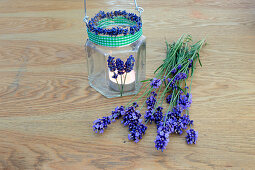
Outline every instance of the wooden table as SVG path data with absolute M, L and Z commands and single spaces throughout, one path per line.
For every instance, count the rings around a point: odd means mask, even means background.
M 161 63 L 165 53 L 164 40 L 172 42 L 184 33 L 190 33 L 196 41 L 206 37 L 208 44 L 201 52 L 203 67 L 196 70 L 192 88 L 193 102 L 190 113 L 195 125 L 194 128 L 200 132 L 197 145 L 190 146 L 185 143 L 185 135 L 179 136 L 172 136 L 166 150 L 163 153 L 155 149 L 154 144 L 156 133 L 155 125 L 149 125 L 148 130 L 142 141 L 136 144 L 127 140 L 128 130 L 121 125 L 119 121 L 111 125 L 103 135 L 94 134 L 92 128 L 93 120 L 109 114 L 115 106 L 127 103 L 131 97 L 107 99 L 93 89 L 88 84 L 86 69 L 86 59 L 84 51 L 84 43 L 87 37 L 82 19 L 84 15 L 82 0 L 43 0 L 39 1 L 31 0 L 20 1 L 16 0 L 1 0 L 0 5 L 0 150 L 0 169 L 119 169 L 123 168 L 140 169 L 206 169 L 217 168 L 221 169 L 236 168 L 250 169 L 255 168 L 255 92 L 254 88 L 255 80 L 255 2 L 250 0 L 183 0 L 179 1 L 159 0 L 138 0 L 138 4 L 146 10 L 143 14 L 144 33 L 147 37 L 147 77 L 152 77 L 154 69 Z M 117 1 L 109 0 L 88 0 L 88 13 L 90 17 L 100 10 L 125 9 L 132 11 L 134 7 L 133 1 L 121 0 Z

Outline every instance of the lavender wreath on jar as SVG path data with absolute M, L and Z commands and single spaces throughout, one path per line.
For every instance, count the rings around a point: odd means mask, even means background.
M 128 13 L 124 10 L 125 11 L 118 10 L 120 11 L 115 11 L 107 12 L 101 11 L 94 16 L 96 17 L 91 18 L 87 24 L 88 31 L 95 33 L 96 35 L 100 34 L 103 35 L 116 36 L 123 35 L 125 36 L 129 34 L 133 35 L 138 32 L 142 29 L 142 26 L 141 17 L 140 17 L 133 13 Z M 115 26 L 110 28 L 106 28 L 112 25 L 115 25 L 117 22 L 119 26 Z

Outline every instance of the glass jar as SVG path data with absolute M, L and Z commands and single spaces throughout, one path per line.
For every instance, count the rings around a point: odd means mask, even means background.
M 88 79 L 90 86 L 95 89 L 103 95 L 108 98 L 137 94 L 142 85 L 141 81 L 145 79 L 146 69 L 146 36 L 141 35 L 139 39 L 132 43 L 128 45 L 117 47 L 111 47 L 103 46 L 96 44 L 89 39 L 88 38 L 85 45 L 85 49 L 87 56 Z M 135 60 L 133 70 L 123 75 L 119 75 L 117 79 L 114 79 L 113 76 L 114 72 L 109 69 L 107 60 L 109 56 L 115 57 L 115 59 L 119 58 L 125 62 L 129 56 L 133 56 Z
M 91 86 L 103 95 L 108 98 L 137 94 L 142 85 L 141 81 L 145 79 L 146 61 L 146 38 L 143 36 L 141 14 L 143 12 L 143 8 L 139 7 L 136 0 L 134 0 L 135 8 L 139 13 L 139 16 L 133 13 L 129 13 L 121 10 L 108 12 L 100 11 L 94 17 L 89 20 L 86 11 L 86 0 L 84 0 L 85 14 L 84 21 L 86 24 L 88 36 L 87 42 L 85 44 L 85 49 L 87 56 L 88 79 Z

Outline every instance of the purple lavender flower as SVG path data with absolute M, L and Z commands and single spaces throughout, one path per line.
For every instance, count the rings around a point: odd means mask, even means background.
M 163 114 L 162 112 L 163 108 L 164 107 L 158 106 L 156 109 L 154 114 L 153 114 L 155 121 L 156 125 L 157 124 L 162 120 Z
M 144 135 L 147 128 L 146 126 L 141 123 L 142 121 L 142 119 L 140 119 L 141 115 L 139 111 L 134 109 L 139 106 L 138 105 L 137 103 L 133 103 L 133 105 L 127 108 L 124 117 L 123 115 L 123 120 L 124 121 L 120 122 L 124 124 L 124 126 L 128 126 L 130 133 L 128 136 L 129 140 L 132 140 L 136 142 L 136 143 L 140 140 L 138 139 L 142 139 L 143 134 Z
M 108 63 L 108 67 L 112 73 L 113 72 L 116 70 L 116 64 L 114 58 L 114 57 L 109 56 L 107 61 Z
M 166 149 L 166 147 L 169 141 L 169 135 L 171 131 L 170 127 L 169 129 L 170 126 L 168 125 L 164 125 L 164 122 L 160 122 L 157 126 L 157 134 L 156 138 L 154 142 L 155 142 L 155 146 L 157 150 L 161 150 L 163 152 L 164 149 Z M 166 124 L 168 123 L 167 121 Z
M 187 74 L 185 73 L 181 73 L 183 72 L 176 74 L 174 78 L 170 79 L 169 77 L 167 80 L 169 85 L 170 82 L 170 85 L 169 86 L 173 88 L 177 88 L 176 83 L 178 81 L 183 80 L 187 78 Z
M 138 103 L 136 102 L 134 102 L 133 105 L 135 108 L 139 107 Z
M 153 92 L 152 90 L 151 95 L 155 97 L 157 96 L 157 93 L 154 91 Z
M 169 138 L 165 136 L 168 136 L 162 133 L 162 135 L 158 134 L 156 137 L 155 141 L 153 142 L 155 142 L 155 146 L 157 150 L 161 150 L 163 152 L 164 149 L 166 149 L 166 147 L 169 141 Z
M 158 124 L 159 120 L 160 122 L 163 116 L 163 112 L 162 114 L 163 107 L 159 106 L 154 110 L 154 109 L 156 102 L 156 98 L 154 98 L 158 95 L 157 94 L 154 90 L 152 93 L 151 91 L 151 96 L 147 98 L 146 103 L 147 103 L 147 107 L 148 111 L 146 111 L 144 117 L 146 122 L 148 122 L 152 123 L 154 120 L 156 124 Z
M 153 109 L 156 103 L 156 98 L 153 96 L 149 96 L 151 97 L 148 97 L 146 101 L 147 107 L 149 109 Z
M 196 144 L 197 139 L 198 135 L 198 132 L 193 129 L 190 129 L 186 131 L 187 133 L 186 140 L 187 144 Z
M 166 97 L 166 101 L 169 105 L 170 104 L 172 96 L 172 94 L 171 94 Z
M 125 63 L 125 71 L 128 73 L 133 70 L 134 65 L 135 61 L 134 57 L 132 56 L 134 55 L 130 55 L 126 62 Z
M 178 105 L 181 109 L 182 110 L 188 109 L 191 105 L 192 101 L 192 95 L 188 93 L 185 95 L 180 95 L 179 102 L 178 100 Z
M 153 78 L 153 79 L 150 84 L 152 87 L 156 89 L 160 87 L 161 83 L 161 80 L 159 79 Z
M 186 128 L 190 125 L 193 125 L 193 120 L 190 120 L 189 115 L 184 114 L 181 118 L 182 129 L 188 129 Z
M 128 29 L 123 29 L 123 32 L 124 36 L 128 34 Z
M 185 114 L 182 116 L 181 117 L 182 109 L 181 111 L 179 107 L 174 107 L 172 111 L 167 113 L 166 116 L 167 114 L 167 121 L 169 122 L 168 124 L 171 128 L 171 133 L 175 133 L 180 135 L 184 132 L 182 131 L 188 128 L 187 127 L 190 125 L 193 125 L 193 120 L 190 120 L 189 116 Z
M 131 106 L 127 108 L 124 116 L 123 117 L 123 121 L 121 122 L 122 124 L 123 122 L 124 126 L 134 125 L 132 124 L 138 124 L 142 122 L 142 119 L 140 119 L 141 115 L 140 111 L 134 109 L 136 108 L 133 106 Z
M 111 125 L 111 122 L 110 117 L 103 117 L 103 118 L 95 120 L 94 123 L 93 128 L 96 134 L 97 132 L 102 133 L 104 132 L 104 128 L 105 130 L 110 123 Z
M 177 68 L 179 71 L 182 67 L 182 65 L 180 63 Z
M 146 122 L 148 122 L 153 123 L 151 122 L 155 121 L 155 118 L 152 113 L 154 112 L 154 109 L 150 109 L 147 111 L 145 111 L 145 113 L 144 117 Z
M 139 143 L 139 139 L 142 139 L 142 137 L 145 133 L 145 132 L 147 129 L 147 127 L 143 124 L 142 123 L 138 125 L 134 127 L 134 128 L 130 130 L 130 134 L 128 135 L 128 139 L 131 140 L 132 140 L 137 143 L 138 141 Z
M 114 72 L 114 76 L 113 74 L 112 78 L 117 79 L 118 76 L 119 75 Z
M 117 106 L 113 112 L 112 110 L 112 115 L 111 119 L 112 117 L 112 122 L 113 122 L 117 119 L 118 119 L 125 114 L 125 110 L 124 106 L 119 106 L 121 107 Z
M 181 135 L 183 132 L 183 127 L 181 119 L 172 118 L 171 120 L 170 118 L 171 125 L 172 133 L 175 133 Z
M 176 68 L 173 68 L 171 72 L 173 75 L 177 72 Z
M 177 118 L 178 120 L 181 116 L 182 110 L 178 107 L 173 107 L 172 111 L 168 112 L 167 117 L 168 119 L 173 118 Z
M 118 71 L 119 76 L 120 75 L 124 74 L 124 62 L 119 58 L 117 58 L 116 61 L 116 67 Z
M 189 59 L 190 64 L 189 64 L 188 68 L 191 68 L 193 63 L 193 60 L 191 59 Z

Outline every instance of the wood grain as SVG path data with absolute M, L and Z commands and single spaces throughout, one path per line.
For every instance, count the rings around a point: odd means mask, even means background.
M 84 14 L 82 1 L 74 0 L 45 0 L 41 1 L 27 0 L 23 1 L 13 0 L 1 0 L 0 5 L 0 155 L 0 169 L 129 169 L 255 169 L 255 102 L 255 77 L 255 1 L 249 0 L 182 0 L 178 1 L 158 0 L 140 0 L 138 4 L 146 10 L 143 14 L 144 34 L 147 38 L 147 77 L 153 77 L 153 71 L 161 62 L 164 57 L 165 49 L 164 44 L 165 40 L 172 42 L 184 33 L 191 33 L 195 41 L 206 37 L 208 44 L 201 52 L 203 67 L 196 70 L 192 88 L 193 102 L 190 112 L 195 124 L 195 129 L 199 131 L 198 143 L 193 146 L 186 145 L 184 136 L 172 136 L 165 152 L 157 151 L 154 147 L 156 129 L 154 125 L 150 125 L 144 139 L 137 144 L 127 141 L 128 130 L 118 122 L 111 125 L 103 135 L 94 134 L 91 127 L 93 120 L 106 115 L 117 105 L 125 104 L 132 97 L 106 99 L 88 85 L 86 66 L 86 57 L 84 51 L 84 43 L 87 37 L 82 19 Z M 89 0 L 87 4 L 89 17 L 93 15 L 100 10 L 124 9 L 133 10 L 133 1 L 115 0 Z

